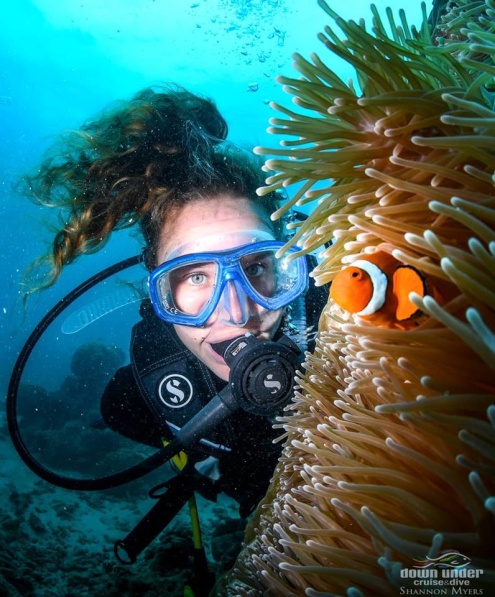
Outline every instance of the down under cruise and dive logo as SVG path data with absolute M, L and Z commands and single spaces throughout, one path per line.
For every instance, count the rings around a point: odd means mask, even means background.
M 404 585 L 400 586 L 400 595 L 439 595 L 453 596 L 458 595 L 463 596 L 484 595 L 483 588 L 477 585 L 476 581 L 482 578 L 485 570 L 471 566 L 471 559 L 457 550 L 443 550 L 437 557 L 433 558 L 426 556 L 422 559 L 415 559 L 412 567 L 400 569 L 400 578 L 404 581 Z

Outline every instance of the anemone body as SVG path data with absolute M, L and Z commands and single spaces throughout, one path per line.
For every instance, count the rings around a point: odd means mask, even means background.
M 316 53 L 310 59 L 294 56 L 299 78 L 278 77 L 295 104 L 294 108 L 272 105 L 281 115 L 271 120 L 271 132 L 282 137 L 281 148 L 258 148 L 272 174 L 261 192 L 294 185 L 293 197 L 274 218 L 295 204 L 308 206 L 310 215 L 296 230 L 290 244 L 299 243 L 302 252 L 322 250 L 322 261 L 312 273 L 318 284 L 329 283 L 345 264 L 374 251 L 384 251 L 442 282 L 448 290 L 449 301 L 440 306 L 432 296 L 411 296 L 421 313 L 416 326 L 406 331 L 373 326 L 329 302 L 320 319 L 316 351 L 307 355 L 294 400 L 282 422 L 286 444 L 269 492 L 248 528 L 246 546 L 218 594 L 251 596 L 396 595 L 405 582 L 400 571 L 419 560 L 438 557 L 444 550 L 453 548 L 471 560 L 470 566 L 484 570 L 481 587 L 494 587 L 495 485 L 495 116 L 492 93 L 495 70 L 495 3 L 491 0 L 469 3 L 459 0 L 434 27 L 425 17 L 421 31 L 411 30 L 402 11 L 397 24 L 390 10 L 386 27 L 375 9 L 372 29 L 368 31 L 364 23 L 345 22 L 322 1 L 318 2 L 335 23 L 319 36 L 326 49 L 354 67 L 354 82 L 343 82 Z

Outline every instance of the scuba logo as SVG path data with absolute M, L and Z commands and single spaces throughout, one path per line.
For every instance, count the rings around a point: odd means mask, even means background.
M 181 408 L 187 405 L 193 397 L 193 389 L 190 381 L 185 376 L 178 374 L 171 374 L 164 377 L 164 378 L 160 383 L 158 390 L 158 394 L 162 402 L 167 406 L 171 408 Z

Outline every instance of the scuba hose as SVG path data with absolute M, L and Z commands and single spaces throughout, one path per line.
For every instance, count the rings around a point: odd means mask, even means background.
M 194 541 L 194 578 L 185 589 L 186 595 L 207 595 L 214 582 L 214 575 L 210 574 L 202 540 L 194 491 L 203 490 L 205 495 L 213 490 L 192 465 L 188 465 L 182 450 L 195 444 L 211 430 L 239 409 L 265 417 L 282 409 L 292 397 L 296 369 L 302 363 L 303 352 L 289 337 L 283 335 L 277 340 L 264 341 L 247 334 L 225 344 L 222 348 L 223 356 L 230 369 L 229 383 L 179 430 L 170 442 L 139 463 L 123 471 L 103 477 L 84 479 L 65 476 L 47 468 L 32 455 L 21 435 L 17 414 L 17 398 L 22 375 L 31 353 L 46 330 L 61 313 L 74 301 L 94 286 L 116 273 L 141 263 L 143 257 L 139 255 L 124 260 L 98 273 L 77 287 L 57 303 L 36 326 L 19 354 L 10 380 L 7 397 L 7 422 L 13 444 L 24 463 L 39 477 L 55 485 L 66 489 L 92 491 L 117 487 L 144 476 L 168 461 L 173 460 L 180 472 L 177 476 L 150 491 L 150 497 L 158 499 L 156 503 L 125 539 L 116 542 L 114 549 L 116 557 L 123 563 L 133 563 L 146 546 L 169 524 L 188 500 Z M 303 320 L 298 327 L 305 325 Z
M 24 463 L 39 477 L 57 486 L 68 489 L 91 491 L 116 487 L 137 479 L 154 470 L 173 456 L 166 448 L 154 454 L 137 465 L 126 470 L 106 477 L 95 479 L 77 479 L 60 475 L 48 469 L 35 459 L 24 442 L 20 432 L 17 415 L 17 398 L 20 383 L 25 366 L 34 348 L 44 333 L 55 319 L 74 301 L 94 286 L 112 275 L 142 262 L 142 256 L 138 255 L 121 261 L 98 273 L 81 284 L 59 301 L 43 318 L 35 328 L 24 345 L 14 366 L 8 389 L 6 404 L 8 428 L 14 446 Z
M 48 469 L 33 456 L 23 439 L 19 427 L 17 412 L 18 391 L 24 370 L 31 353 L 47 329 L 62 312 L 77 299 L 92 288 L 115 274 L 144 262 L 144 254 L 139 254 L 116 263 L 89 278 L 66 295 L 44 316 L 31 333 L 19 354 L 10 379 L 6 402 L 8 428 L 14 447 L 26 465 L 39 477 L 57 486 L 67 489 L 93 491 L 117 487 L 137 479 L 151 472 L 172 458 L 182 447 L 196 441 L 202 431 L 186 425 L 180 433 L 182 439 L 175 440 L 138 464 L 115 474 L 93 479 L 81 479 L 64 476 Z M 241 366 L 236 366 L 235 374 L 232 369 L 228 387 L 239 400 L 232 400 L 224 394 L 215 397 L 207 414 L 208 424 L 215 425 L 232 411 L 240 407 L 252 412 L 263 415 L 270 414 L 290 400 L 296 367 L 302 360 L 302 355 L 307 345 L 306 311 L 303 297 L 299 297 L 291 307 L 292 331 L 302 350 L 285 335 L 277 342 L 251 341 L 237 345 L 237 352 L 247 348 L 254 361 L 243 371 Z M 300 222 L 308 217 L 301 212 L 293 211 L 292 220 Z M 286 388 L 279 397 L 279 387 Z M 232 352 L 231 365 L 235 356 Z M 209 411 L 218 410 L 216 415 Z
M 269 414 L 284 406 L 291 397 L 295 372 L 302 359 L 302 354 L 297 345 L 284 335 L 279 341 L 261 341 L 251 336 L 237 338 L 226 348 L 224 358 L 231 368 L 229 384 L 194 417 L 180 429 L 171 442 L 139 463 L 121 472 L 98 478 L 82 479 L 65 476 L 48 469 L 33 456 L 22 438 L 17 415 L 17 400 L 20 382 L 28 359 L 39 340 L 50 325 L 70 304 L 98 283 L 117 273 L 142 262 L 142 254 L 123 260 L 96 274 L 81 284 L 63 298 L 45 315 L 32 332 L 19 354 L 9 384 L 6 403 L 8 428 L 14 446 L 24 463 L 39 477 L 59 487 L 74 490 L 93 491 L 117 487 L 145 476 L 169 460 L 183 448 L 194 444 L 209 430 L 216 426 L 233 412 L 240 408 L 262 415 Z
M 292 337 L 303 353 L 308 349 L 308 330 L 305 299 L 304 296 L 299 296 L 290 306 L 290 326 L 292 334 Z

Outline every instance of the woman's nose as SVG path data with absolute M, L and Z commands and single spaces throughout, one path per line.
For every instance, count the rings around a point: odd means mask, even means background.
M 242 326 L 246 325 L 249 319 L 249 299 L 239 282 L 234 280 L 227 281 L 218 305 L 217 311 L 220 319 L 223 323 L 227 323 L 231 325 Z

